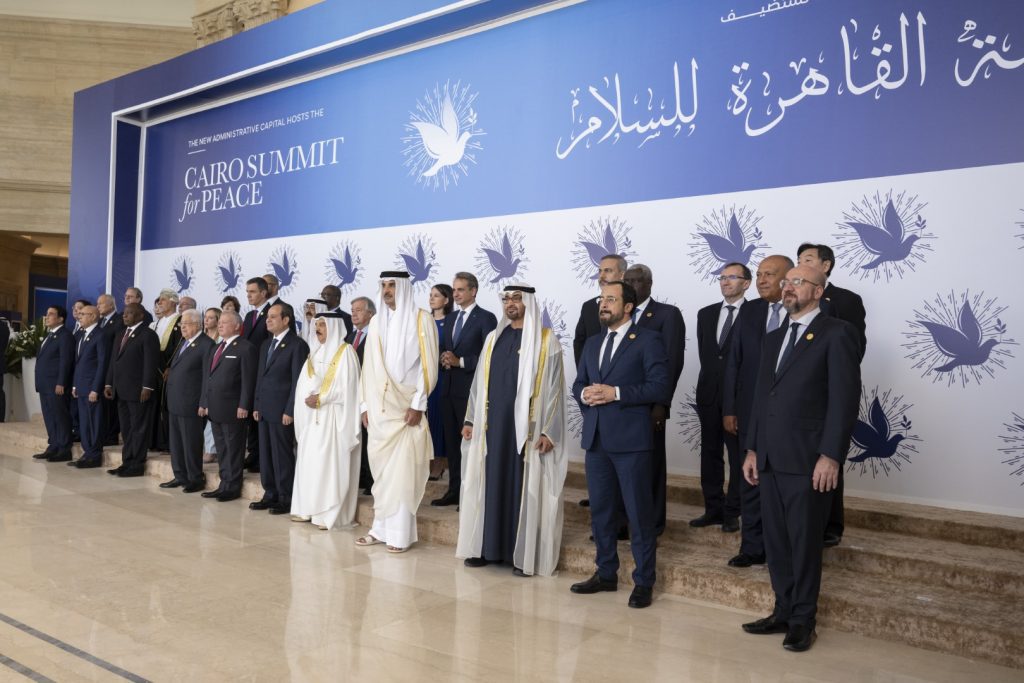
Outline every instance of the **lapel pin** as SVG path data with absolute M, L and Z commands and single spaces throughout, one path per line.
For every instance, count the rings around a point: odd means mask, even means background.
M 812 333 L 807 333 L 805 337 L 806 340 L 809 341 L 813 340 L 814 336 L 814 334 Z
M 628 338 L 631 339 L 631 340 L 636 338 L 636 334 L 634 333 L 632 333 L 628 335 Z
M 650 312 L 650 311 L 646 313 L 646 317 L 653 317 L 653 312 Z

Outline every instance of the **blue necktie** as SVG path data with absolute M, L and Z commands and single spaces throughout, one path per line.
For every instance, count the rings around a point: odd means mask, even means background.
M 617 334 L 616 330 L 608 333 L 605 344 L 605 347 L 600 366 L 601 375 L 603 376 L 611 362 L 612 355 L 615 338 Z
M 269 364 L 271 357 L 277 346 L 278 341 L 275 337 L 271 342 L 270 346 L 269 346 L 266 359 L 268 364 Z
M 463 322 L 464 310 L 460 310 L 458 314 L 457 319 L 455 325 L 453 329 L 453 338 L 452 336 L 453 345 L 457 342 L 460 334 L 462 330 Z
M 800 322 L 793 322 L 791 325 L 791 331 L 780 360 L 776 369 L 777 372 L 782 369 L 793 350 L 799 334 Z
M 781 306 L 781 302 L 771 304 L 772 309 L 772 313 L 768 323 L 767 331 L 770 332 L 776 330 L 780 324 L 779 310 Z
M 190 342 L 186 340 L 182 342 L 182 345 L 178 355 L 179 358 L 183 355 L 186 349 L 190 346 Z

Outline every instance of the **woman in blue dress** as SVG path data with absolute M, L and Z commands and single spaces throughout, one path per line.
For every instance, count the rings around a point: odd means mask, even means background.
M 440 479 L 447 466 L 447 459 L 444 446 L 444 436 L 440 405 L 440 383 L 439 381 L 428 398 L 427 413 L 428 424 L 432 439 L 434 451 L 434 458 L 431 463 L 430 480 L 435 481 Z M 443 343 L 445 318 L 453 309 L 453 292 L 451 286 L 444 284 L 436 284 L 431 289 L 429 299 L 429 305 L 438 332 L 439 344 Z M 440 366 L 438 372 L 440 376 Z

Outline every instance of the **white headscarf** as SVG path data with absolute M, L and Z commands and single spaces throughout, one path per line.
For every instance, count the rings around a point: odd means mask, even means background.
M 538 356 L 541 346 L 542 322 L 542 314 L 533 289 L 529 284 L 513 283 L 506 286 L 499 296 L 500 306 L 503 314 L 496 328 L 494 338 L 496 343 L 505 328 L 512 323 L 504 312 L 504 303 L 500 298 L 514 293 L 521 293 L 525 307 L 517 380 L 517 391 L 514 415 L 515 419 L 517 449 L 521 451 L 528 437 L 529 423 L 529 407 L 536 377 Z M 527 289 L 532 291 L 521 291 Z
M 315 351 L 319 344 L 315 334 L 315 326 L 316 316 L 321 313 L 327 312 L 327 302 L 321 299 L 310 298 L 305 301 L 305 305 L 312 304 L 314 305 L 313 319 L 308 322 L 312 329 L 303 329 L 302 336 L 309 346 L 311 356 Z M 302 318 L 304 321 L 305 312 L 305 307 L 302 313 Z
M 325 377 L 329 366 L 338 350 L 344 342 L 345 330 L 345 324 L 340 315 L 334 318 L 334 314 L 322 312 L 316 315 L 311 324 L 315 325 L 318 320 L 323 320 L 326 325 L 326 335 L 324 343 L 317 344 L 317 348 L 310 353 L 311 362 L 315 373 L 322 382 Z M 313 340 L 317 342 L 314 331 Z
M 386 271 L 381 273 L 380 284 L 377 297 L 378 327 L 384 350 L 384 360 L 387 371 L 395 380 L 401 382 L 414 370 L 420 359 L 419 332 L 417 325 L 417 309 L 414 302 L 412 287 L 408 274 L 397 271 Z M 383 300 L 383 282 L 395 281 L 395 310 L 391 309 Z

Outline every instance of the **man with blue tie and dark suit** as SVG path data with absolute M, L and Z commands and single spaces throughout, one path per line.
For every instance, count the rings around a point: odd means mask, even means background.
M 87 304 L 81 308 L 79 314 L 80 332 L 76 347 L 76 357 L 72 390 L 72 395 L 78 406 L 80 437 L 83 455 L 77 460 L 67 464 L 81 469 L 101 467 L 105 427 L 103 393 L 112 344 L 110 331 L 100 328 L 98 322 L 99 315 L 96 307 Z
M 792 260 L 783 255 L 772 255 L 761 260 L 756 273 L 756 285 L 760 298 L 744 304 L 738 314 L 724 370 L 722 407 L 724 432 L 737 436 L 739 447 L 743 450 L 749 427 L 755 386 L 760 365 L 762 343 L 766 333 L 779 328 L 786 316 L 782 303 L 781 281 L 793 264 Z M 765 563 L 765 555 L 761 515 L 760 490 L 750 485 L 740 476 L 741 543 L 739 553 L 728 561 L 728 565 L 738 569 Z
M 266 327 L 271 337 L 265 341 L 259 351 L 253 413 L 260 430 L 260 473 L 264 494 L 262 500 L 249 503 L 252 510 L 267 510 L 274 515 L 290 513 L 295 464 L 295 432 L 293 423 L 296 385 L 309 354 L 308 344 L 293 331 L 294 311 L 290 305 L 279 301 L 271 306 L 266 316 Z
M 203 331 L 203 315 L 191 308 L 181 313 L 180 328 L 182 339 L 174 350 L 169 363 L 166 384 L 167 407 L 169 426 L 169 440 L 173 478 L 160 484 L 161 489 L 183 487 L 184 493 L 193 493 L 205 489 L 205 475 L 203 471 L 204 419 L 198 415 L 206 356 L 215 343 Z
M 444 325 L 444 333 L 440 348 L 440 402 L 449 472 L 449 485 L 445 494 L 440 498 L 430 501 L 432 506 L 458 505 L 461 486 L 461 458 L 462 430 L 476 365 L 486 336 L 497 327 L 497 316 L 477 305 L 478 280 L 474 274 L 467 272 L 457 272 L 453 280 L 453 299 L 458 308 L 447 315 Z
M 48 333 L 42 342 L 36 359 L 35 376 L 35 385 L 38 392 L 48 439 L 48 446 L 44 452 L 34 455 L 34 459 L 43 459 L 53 462 L 71 461 L 72 434 L 70 408 L 71 387 L 75 348 L 72 333 L 64 327 L 67 313 L 63 306 L 50 306 L 43 320 Z
M 651 427 L 651 413 L 654 405 L 667 403 L 671 380 L 663 343 L 657 332 L 633 325 L 630 315 L 637 304 L 636 290 L 624 282 L 611 282 L 601 288 L 599 316 L 606 333 L 592 336 L 585 344 L 572 392 L 580 406 L 583 418 L 582 446 L 586 451 L 586 474 L 596 555 L 596 572 L 589 580 L 572 585 L 571 592 L 585 594 L 617 590 L 619 562 L 617 548 L 620 502 L 624 505 L 629 525 L 631 547 L 636 566 L 633 576 L 635 586 L 628 603 L 630 607 L 641 608 L 650 606 L 655 578 L 656 546 L 655 520 L 651 497 L 653 434 Z
M 798 652 L 807 650 L 814 643 L 817 603 L 820 587 L 824 530 L 840 471 L 845 461 L 858 411 L 860 391 L 859 342 L 851 324 L 823 313 L 819 307 L 825 284 L 821 273 L 806 265 L 789 270 L 783 282 L 783 301 L 790 320 L 765 338 L 756 388 L 743 471 L 747 483 L 760 487 L 767 561 L 776 603 L 770 616 L 742 626 L 746 632 L 757 634 L 786 633 L 783 648 Z
M 697 339 L 700 368 L 696 389 L 696 405 L 701 428 L 701 464 L 700 477 L 705 510 L 703 515 L 690 521 L 690 526 L 701 527 L 720 524 L 723 532 L 733 533 L 739 530 L 741 472 L 743 457 L 738 444 L 736 434 L 724 431 L 722 405 L 724 369 L 737 318 L 745 301 L 744 296 L 753 278 L 748 267 L 740 263 L 730 263 L 723 267 L 718 277 L 722 299 L 699 310 L 697 317 Z M 722 459 L 723 448 L 727 454 L 729 478 L 727 491 L 723 498 L 724 471 Z
M 268 332 L 266 328 L 266 315 L 270 306 L 270 288 L 266 280 L 262 277 L 253 277 L 246 282 L 246 293 L 247 301 L 254 308 L 245 316 L 241 330 L 241 338 L 253 346 L 254 353 L 258 353 L 259 349 L 268 336 Z M 250 417 L 246 423 L 247 427 L 246 446 L 247 454 L 244 460 L 244 468 L 253 473 L 259 473 L 261 459 L 260 455 L 259 432 L 258 424 Z
M 351 300 L 351 313 L 352 330 L 344 340 L 354 348 L 361 368 L 363 360 L 368 326 L 372 318 L 376 313 L 376 306 L 371 298 L 363 296 Z M 368 460 L 366 426 L 361 426 L 361 462 L 359 480 L 359 487 L 365 495 L 370 495 L 373 483 L 373 479 Z
M 664 345 L 669 368 L 670 385 L 665 402 L 653 405 L 651 413 L 651 423 L 654 439 L 652 470 L 652 491 L 656 534 L 660 536 L 665 531 L 667 510 L 667 471 L 666 426 L 674 393 L 684 366 L 685 337 L 686 331 L 682 313 L 676 306 L 656 301 L 652 298 L 653 274 L 649 267 L 640 263 L 628 268 L 623 281 L 634 288 L 639 302 L 632 313 L 632 319 L 638 327 L 657 331 Z

